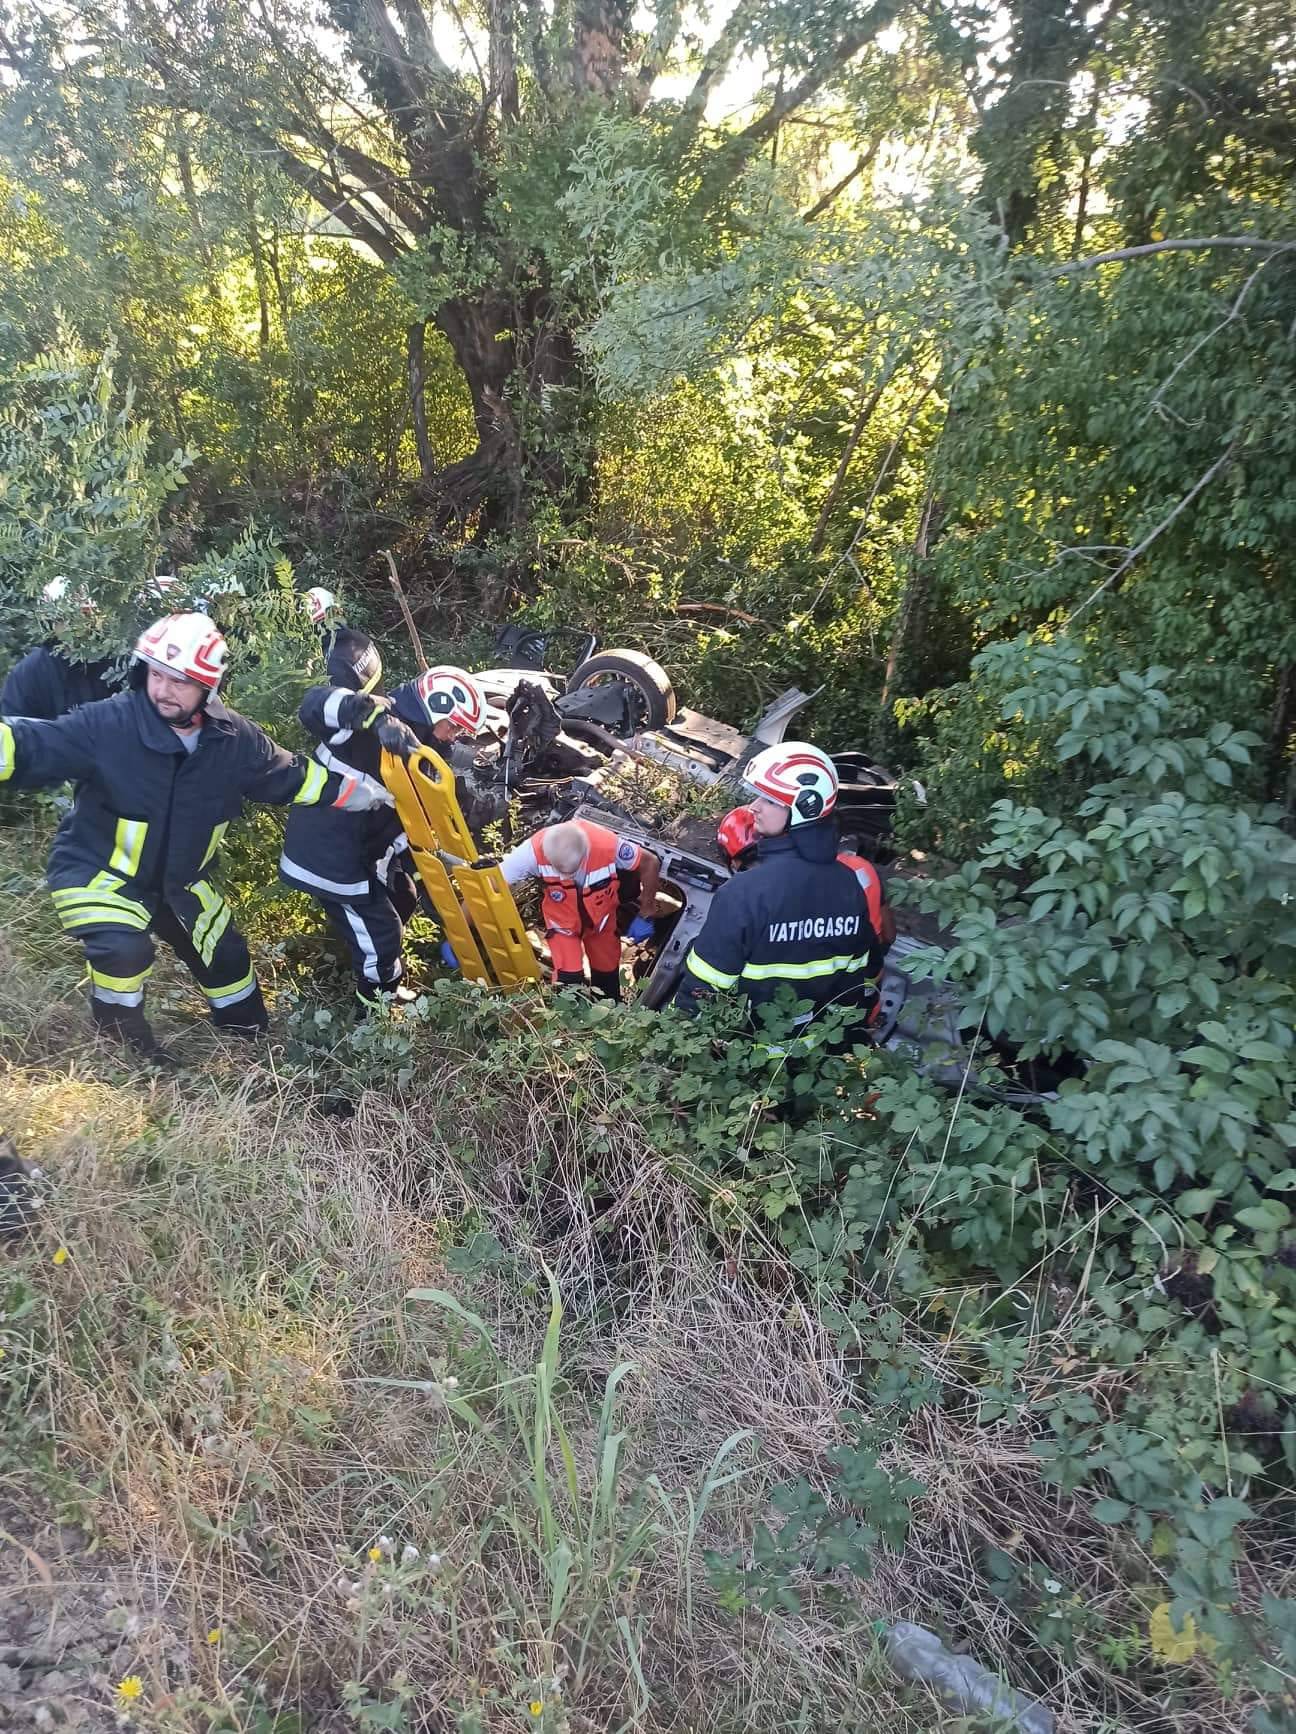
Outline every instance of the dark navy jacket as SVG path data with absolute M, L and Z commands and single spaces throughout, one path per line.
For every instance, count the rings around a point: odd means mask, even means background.
M 80 707 L 113 696 L 122 682 L 111 675 L 116 663 L 111 658 L 88 663 L 70 660 L 53 645 L 41 645 L 26 653 L 10 670 L 0 690 L 0 715 L 54 720 Z
M 288 885 L 319 897 L 349 902 L 369 895 L 407 844 L 399 820 L 390 808 L 364 813 L 314 809 L 293 811 L 288 820 L 279 866 L 281 879 Z M 319 743 L 313 755 L 323 767 L 336 772 L 353 770 L 381 782 L 381 751 L 375 727 L 385 713 L 376 704 L 366 725 L 359 728 L 342 728 L 337 709 L 353 690 L 342 686 L 321 685 L 307 690 L 297 713 L 303 726 Z M 427 716 L 417 698 L 413 681 L 399 686 L 391 696 L 392 710 L 427 744 L 444 753 L 447 749 L 435 742 Z
M 772 1001 L 785 984 L 816 1011 L 832 1003 L 869 1009 L 877 998 L 875 976 L 883 964 L 882 946 L 870 920 L 866 894 L 853 870 L 836 859 L 839 843 L 836 823 L 829 819 L 760 839 L 756 864 L 723 884 L 716 894 L 704 926 L 687 957 L 675 1003 L 688 1014 L 696 1011 L 699 994 L 739 987 L 754 1006 Z
M 355 786 L 327 774 L 321 766 L 282 750 L 260 728 L 211 697 L 196 748 L 190 753 L 140 689 L 82 707 L 55 722 L 0 717 L 0 781 L 31 789 L 72 780 L 77 784 L 74 809 L 62 821 L 51 851 L 47 878 L 52 888 L 100 886 L 127 898 L 131 891 L 171 893 L 185 890 L 210 867 L 228 823 L 240 815 L 245 800 L 277 805 L 351 799 Z

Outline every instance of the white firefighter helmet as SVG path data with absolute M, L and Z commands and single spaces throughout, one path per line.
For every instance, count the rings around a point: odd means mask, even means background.
M 304 599 L 311 622 L 317 626 L 323 626 L 329 613 L 337 607 L 337 598 L 333 592 L 323 587 L 316 586 L 309 589 L 304 593 Z
M 415 684 L 419 701 L 430 723 L 448 722 L 475 734 L 481 726 L 485 710 L 484 696 L 472 677 L 461 669 L 450 666 L 437 666 L 424 671 Z
M 191 612 L 172 615 L 156 621 L 142 633 L 135 646 L 135 656 L 139 661 L 197 683 L 213 692 L 219 688 L 225 669 L 227 657 L 226 641 L 214 621 L 204 614 Z
M 754 756 L 741 772 L 742 780 L 753 792 L 790 809 L 790 826 L 813 822 L 831 813 L 838 798 L 838 777 L 832 761 L 822 750 L 808 743 L 793 741 L 768 747 Z

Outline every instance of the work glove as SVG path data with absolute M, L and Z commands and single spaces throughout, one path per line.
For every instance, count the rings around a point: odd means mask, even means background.
M 385 695 L 349 693 L 342 698 L 337 707 L 339 728 L 358 730 L 371 727 L 390 710 L 391 702 Z
M 482 855 L 468 865 L 471 869 L 477 871 L 499 866 L 499 858 L 492 855 Z
M 651 918 L 642 914 L 637 914 L 626 929 L 626 938 L 633 943 L 640 943 L 653 937 L 655 930 L 655 925 Z
M 385 786 L 362 774 L 340 778 L 340 792 L 333 804 L 350 812 L 371 811 L 380 806 L 394 807 L 394 798 Z
M 449 969 L 458 969 L 459 965 L 457 957 L 449 941 L 443 940 L 440 946 L 440 955 L 443 962 Z
M 380 746 L 383 750 L 406 760 L 420 745 L 418 737 L 408 725 L 395 716 L 385 716 L 377 725 L 376 736 Z

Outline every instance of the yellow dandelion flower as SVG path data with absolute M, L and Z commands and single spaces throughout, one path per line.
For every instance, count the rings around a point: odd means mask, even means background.
M 119 1682 L 115 1689 L 115 1696 L 123 1705 L 129 1705 L 140 1699 L 143 1693 L 143 1681 L 138 1675 L 128 1675 Z
M 207 1642 L 213 1645 L 218 1643 L 221 1640 L 222 1634 L 220 1627 L 216 1627 L 208 1631 L 207 1636 Z
M 56 1266 L 60 1266 L 64 1264 L 69 1257 L 69 1252 L 66 1246 L 60 1246 L 52 1256 L 52 1263 Z
M 543 1712 L 543 1705 L 541 1701 L 537 1700 L 532 1700 L 527 1707 L 532 1718 L 539 1718 Z
M 381 1548 L 375 1545 L 368 1550 L 368 1557 L 370 1561 L 376 1564 L 381 1562 L 383 1558 L 383 1553 Z

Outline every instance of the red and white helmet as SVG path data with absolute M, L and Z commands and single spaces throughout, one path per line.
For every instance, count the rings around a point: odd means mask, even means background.
M 317 626 L 323 625 L 328 615 L 338 604 L 334 593 L 325 588 L 317 586 L 309 589 L 304 593 L 304 599 L 311 622 Z
M 147 628 L 135 644 L 135 657 L 142 662 L 193 681 L 214 692 L 219 688 L 227 661 L 227 644 L 218 627 L 208 616 L 200 613 L 181 613 L 160 619 Z
M 439 666 L 428 669 L 418 679 L 415 686 L 419 701 L 430 723 L 448 722 L 475 734 L 481 726 L 485 709 L 485 701 L 481 690 L 466 671 L 450 666 Z
M 741 857 L 754 846 L 757 840 L 754 812 L 750 806 L 740 806 L 733 809 L 722 818 L 717 829 L 717 839 L 724 854 L 731 863 L 738 863 Z
M 764 749 L 751 759 L 741 773 L 744 784 L 755 793 L 790 809 L 790 826 L 813 822 L 831 813 L 837 801 L 839 783 L 833 761 L 821 750 L 805 742 L 786 742 Z

